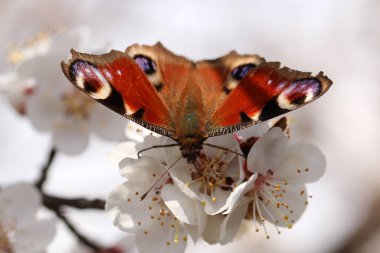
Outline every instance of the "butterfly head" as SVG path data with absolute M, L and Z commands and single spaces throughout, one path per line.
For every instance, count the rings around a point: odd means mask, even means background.
M 180 149 L 182 153 L 182 157 L 186 158 L 188 163 L 190 164 L 194 164 L 201 151 L 203 147 L 202 145 L 204 140 L 200 140 L 199 138 L 191 137 L 187 137 L 180 141 L 179 140 L 180 145 Z

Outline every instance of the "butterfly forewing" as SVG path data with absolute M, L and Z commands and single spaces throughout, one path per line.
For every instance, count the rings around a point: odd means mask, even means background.
M 158 94 L 145 74 L 133 60 L 124 53 L 114 50 L 107 54 L 97 56 L 76 52 L 72 50 L 73 57 L 67 64 L 62 61 L 62 68 L 66 76 L 75 86 L 94 99 L 120 114 L 134 121 L 151 130 L 164 135 L 173 136 L 173 131 L 168 124 L 171 120 L 168 109 L 163 100 Z
M 208 124 L 207 135 L 212 136 L 224 134 L 249 126 L 259 123 L 295 109 L 313 101 L 326 92 L 332 83 L 322 72 L 313 77 L 310 73 L 299 72 L 285 67 L 281 68 L 279 63 L 262 63 L 249 72 L 226 97 L 213 113 Z

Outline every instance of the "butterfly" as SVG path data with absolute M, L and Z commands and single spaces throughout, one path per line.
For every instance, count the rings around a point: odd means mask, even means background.
M 71 50 L 72 57 L 67 63 L 62 62 L 62 69 L 67 78 L 78 88 L 92 98 L 125 117 L 156 133 L 172 138 L 181 149 L 182 155 L 190 164 L 195 162 L 207 138 L 233 132 L 259 123 L 293 110 L 314 101 L 326 92 L 332 84 L 331 80 L 321 72 L 315 76 L 307 72 L 302 72 L 283 67 L 277 62 L 268 62 L 256 55 L 241 55 L 233 51 L 220 58 L 194 62 L 167 50 L 160 42 L 153 46 L 148 46 L 135 44 L 127 48 L 125 52 L 113 50 L 107 54 L 95 55 L 81 53 Z

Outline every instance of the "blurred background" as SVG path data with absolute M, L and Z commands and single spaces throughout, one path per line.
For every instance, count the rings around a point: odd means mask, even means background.
M 52 1 L 44 0 L 0 0 L 0 73 L 13 69 L 7 58 L 11 45 L 20 45 L 39 32 L 47 29 L 68 28 L 84 25 L 90 27 L 94 44 L 106 42 L 110 48 L 121 50 L 134 43 L 153 44 L 160 40 L 171 51 L 195 60 L 219 57 L 233 50 L 247 54 L 258 54 L 270 61 L 279 61 L 284 65 L 298 70 L 316 73 L 323 70 L 334 83 L 328 93 L 317 101 L 289 114 L 292 119 L 291 132 L 293 137 L 315 143 L 327 157 L 327 171 L 320 181 L 308 186 L 309 192 L 313 197 L 303 217 L 291 230 L 283 229 L 281 235 L 273 234 L 268 241 L 262 233 L 249 232 L 241 233 L 233 244 L 222 246 L 211 246 L 201 242 L 196 247 L 190 246 L 186 252 L 263 252 L 306 252 L 313 253 L 336 252 L 380 252 L 380 139 L 376 132 L 380 127 L 380 20 L 380 2 L 375 0 L 355 0 L 351 1 L 335 0 L 306 1 L 300 0 L 269 1 L 219 0 L 171 1 L 81 0 Z M 67 156 L 59 153 L 46 186 L 47 192 L 62 196 L 106 197 L 109 191 L 124 180 L 118 174 L 118 168 L 107 161 L 106 152 L 117 143 L 104 142 L 93 136 L 87 150 L 79 156 Z M 5 98 L 0 97 L 0 185 L 4 186 L 14 182 L 35 180 L 50 148 L 50 135 L 36 131 L 25 117 L 17 115 Z M 102 212 L 68 210 L 69 215 L 82 232 L 92 239 L 106 245 L 117 244 L 125 235 L 112 226 L 111 222 Z M 58 234 L 48 249 L 48 253 L 74 252 L 77 242 L 64 226 L 60 225 Z

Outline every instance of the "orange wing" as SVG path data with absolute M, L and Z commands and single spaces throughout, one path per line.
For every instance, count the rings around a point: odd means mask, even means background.
M 248 64 L 242 65 L 233 70 L 229 74 L 238 78 L 242 78 L 216 107 L 209 119 L 206 131 L 208 137 L 225 134 L 242 128 L 247 127 L 272 118 L 307 104 L 313 101 L 325 93 L 333 82 L 321 72 L 317 76 L 313 76 L 309 73 L 299 72 L 285 67 L 281 68 L 279 63 L 264 63 L 257 65 L 253 64 L 248 70 L 243 70 Z
M 92 98 L 118 113 L 155 132 L 168 136 L 173 136 L 173 128 L 168 124 L 172 121 L 167 107 L 155 88 L 148 79 L 147 75 L 136 62 L 136 60 L 121 52 L 114 50 L 107 54 L 99 55 L 92 55 L 76 52 L 72 49 L 72 59 L 67 63 L 62 62 L 62 68 L 67 78 L 77 87 Z

